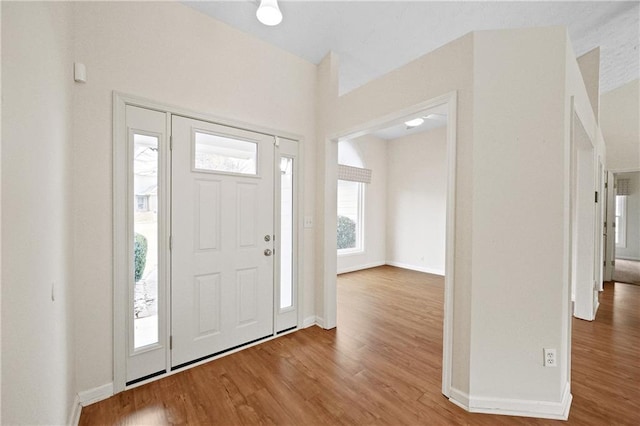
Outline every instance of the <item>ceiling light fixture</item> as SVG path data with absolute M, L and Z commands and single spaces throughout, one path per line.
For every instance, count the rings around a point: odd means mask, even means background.
M 424 123 L 424 119 L 419 117 L 405 122 L 404 124 L 406 125 L 408 129 L 416 127 L 421 125 Z
M 277 0 L 261 0 L 261 1 L 256 13 L 257 19 L 263 24 L 269 26 L 275 26 L 279 24 L 282 20 L 283 16 L 280 10 L 278 5 Z
M 445 114 L 435 113 L 430 113 L 432 114 L 428 114 L 425 118 L 432 120 L 442 121 L 446 121 L 447 117 Z

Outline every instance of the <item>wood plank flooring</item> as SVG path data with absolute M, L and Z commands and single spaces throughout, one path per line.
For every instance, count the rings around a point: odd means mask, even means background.
M 339 276 L 338 284 L 338 328 L 329 331 L 311 327 L 189 370 L 119 394 L 109 399 L 83 408 L 80 425 L 251 424 L 313 425 L 320 424 L 494 425 L 526 425 L 567 424 L 559 421 L 467 413 L 440 394 L 442 339 L 443 278 L 437 276 L 386 266 Z M 568 424 L 580 425 L 640 425 L 640 286 L 607 283 L 596 322 L 574 320 L 572 390 L 574 398 Z

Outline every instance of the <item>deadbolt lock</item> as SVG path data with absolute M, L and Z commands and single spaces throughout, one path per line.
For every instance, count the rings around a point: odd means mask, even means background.
M 267 234 L 267 235 L 264 236 L 264 240 L 267 242 L 269 242 L 271 240 L 271 236 Z

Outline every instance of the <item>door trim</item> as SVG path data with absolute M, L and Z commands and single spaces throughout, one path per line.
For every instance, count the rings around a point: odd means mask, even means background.
M 448 106 L 448 120 L 446 133 L 447 147 L 447 182 L 445 280 L 443 340 L 442 393 L 449 398 L 451 394 L 451 379 L 453 336 L 453 300 L 455 281 L 455 235 L 456 165 L 457 95 L 457 91 L 452 91 L 442 95 L 375 119 L 329 137 L 324 141 L 318 141 L 327 145 L 336 144 L 343 139 L 354 138 L 386 127 L 391 123 L 413 114 L 444 104 Z M 336 327 L 337 313 L 337 284 L 335 223 L 336 199 L 335 189 L 329 189 L 327 196 L 328 204 L 325 208 L 325 223 L 324 234 L 317 236 L 327 242 L 322 253 L 320 263 L 326 274 L 323 289 L 324 300 L 322 324 L 323 328 L 328 329 Z M 323 165 L 325 182 L 336 182 L 337 149 L 329 149 Z M 334 219 L 328 216 L 334 214 Z
M 113 185 L 112 197 L 113 255 L 112 276 L 113 296 L 113 393 L 115 394 L 167 376 L 278 337 L 287 333 L 276 334 L 272 337 L 238 348 L 182 368 L 171 371 L 169 345 L 167 345 L 166 364 L 166 373 L 126 386 L 127 343 L 128 335 L 127 321 L 128 303 L 127 297 L 129 253 L 127 234 L 129 216 L 127 212 L 127 190 L 128 186 L 127 171 L 128 166 L 126 145 L 127 139 L 125 114 L 127 105 L 138 107 L 165 113 L 167 118 L 166 133 L 171 136 L 171 116 L 174 115 L 213 123 L 257 133 L 298 141 L 298 159 L 300 165 L 304 164 L 304 138 L 297 134 L 204 113 L 116 91 L 113 91 L 112 98 L 113 123 L 112 128 L 112 143 L 113 155 L 112 159 Z M 303 324 L 304 268 L 303 256 L 304 250 L 304 230 L 300 221 L 296 224 L 297 240 L 297 257 L 298 261 L 296 277 L 298 285 L 297 294 L 298 311 L 297 328 L 301 329 Z M 298 194 L 299 200 L 297 208 L 298 217 L 303 217 L 304 207 L 304 167 L 300 166 L 296 182 L 300 190 Z M 166 320 L 164 325 L 166 336 L 170 336 L 171 323 L 170 300 L 170 285 L 166 285 L 165 294 L 164 313 Z M 166 212 L 167 224 L 158 224 L 168 230 L 171 222 L 170 209 Z M 165 185 L 171 185 L 170 172 L 166 180 Z M 170 262 L 166 261 L 165 268 L 170 268 Z M 170 154 L 166 161 L 170 162 Z

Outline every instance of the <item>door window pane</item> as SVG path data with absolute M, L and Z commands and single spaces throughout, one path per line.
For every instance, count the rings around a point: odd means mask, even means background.
M 135 134 L 133 152 L 133 178 L 134 200 L 133 206 L 134 230 L 134 349 L 158 342 L 158 216 L 157 212 L 158 202 L 158 137 Z
M 358 182 L 338 180 L 337 191 L 337 211 L 338 215 L 337 222 L 337 247 L 339 253 L 362 251 L 362 200 L 363 184 Z
M 282 157 L 280 161 L 281 181 L 281 203 L 280 252 L 281 263 L 280 284 L 280 309 L 284 309 L 293 306 L 293 201 L 293 159 Z
M 213 171 L 253 175 L 257 174 L 257 143 L 207 133 L 195 132 L 194 166 L 196 170 Z

